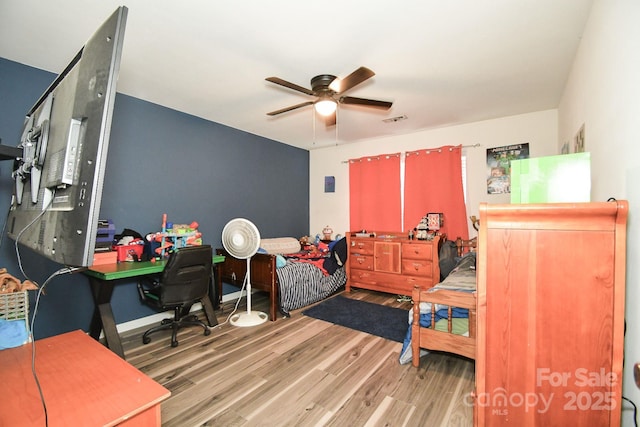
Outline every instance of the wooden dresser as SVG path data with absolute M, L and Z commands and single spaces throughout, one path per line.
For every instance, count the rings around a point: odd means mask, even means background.
M 626 225 L 628 206 L 626 201 L 613 202 L 517 205 L 480 205 L 480 227 L 478 241 L 477 330 L 475 424 L 481 426 L 533 426 L 544 425 L 567 426 L 620 426 L 624 332 Z
M 346 290 L 350 291 L 352 287 L 362 288 L 391 293 L 410 296 L 414 286 L 418 285 L 425 289 L 432 287 L 439 282 L 440 274 L 438 259 L 439 235 L 432 240 L 409 240 L 405 233 L 397 232 L 375 232 L 375 237 L 358 237 L 355 232 L 349 232 L 347 236 L 348 255 L 346 272 L 347 276 Z

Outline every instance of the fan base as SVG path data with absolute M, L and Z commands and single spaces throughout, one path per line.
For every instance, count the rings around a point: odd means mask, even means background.
M 244 327 L 256 326 L 265 322 L 268 320 L 268 314 L 261 312 L 254 312 L 248 313 L 237 314 L 231 317 L 230 322 L 233 326 Z

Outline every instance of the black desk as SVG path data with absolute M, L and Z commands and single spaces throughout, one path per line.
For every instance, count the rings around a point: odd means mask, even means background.
M 111 298 L 116 281 L 141 276 L 162 273 L 167 260 L 153 262 L 125 262 L 91 266 L 84 273 L 89 279 L 94 301 L 94 310 L 89 333 L 95 340 L 99 339 L 101 331 L 104 331 L 107 347 L 124 359 L 124 352 L 116 326 L 111 306 Z M 201 301 L 209 326 L 214 326 L 218 324 L 211 298 L 207 296 Z M 215 255 L 213 258 L 214 266 L 224 261 L 224 256 Z M 219 301 L 220 289 L 217 289 L 215 300 Z M 217 288 L 221 287 L 218 280 L 214 280 Z

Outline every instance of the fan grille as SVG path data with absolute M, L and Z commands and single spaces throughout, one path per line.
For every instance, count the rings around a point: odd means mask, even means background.
M 255 254 L 259 248 L 260 240 L 260 235 L 256 226 L 249 220 L 242 218 L 237 218 L 228 222 L 225 226 L 222 233 L 222 243 L 224 247 L 231 256 L 240 259 L 245 259 L 249 258 Z

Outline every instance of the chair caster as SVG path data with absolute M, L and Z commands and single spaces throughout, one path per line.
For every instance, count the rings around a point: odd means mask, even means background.
M 209 328 L 205 328 L 204 333 L 205 336 L 209 336 L 211 334 L 211 330 Z
M 148 337 L 145 337 L 143 336 L 142 340 L 143 344 L 147 344 L 152 340 Z

